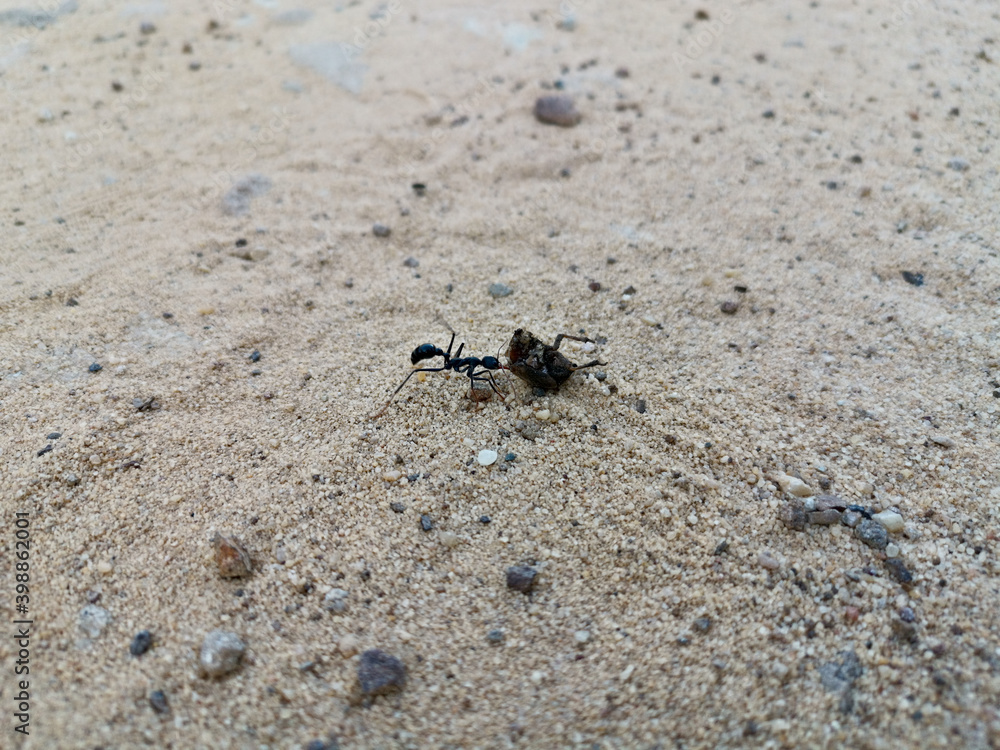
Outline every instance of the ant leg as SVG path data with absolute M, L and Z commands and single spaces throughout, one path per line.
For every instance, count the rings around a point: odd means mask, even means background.
M 558 349 L 563 338 L 581 342 L 589 343 L 593 343 L 593 341 L 586 337 L 582 337 L 566 334 L 558 334 L 555 339 L 552 346 L 553 351 Z
M 411 371 L 397 388 L 391 395 L 385 405 L 374 415 L 370 418 L 375 419 L 380 417 L 388 408 L 396 394 L 401 390 L 406 383 L 415 373 L 422 372 L 439 372 L 448 369 L 445 367 L 441 367 L 439 368 L 419 368 Z
M 493 377 L 492 373 L 488 370 L 484 370 L 480 372 L 469 372 L 470 380 L 474 382 L 484 382 L 488 384 L 494 392 L 504 400 L 506 399 L 506 395 L 500 391 Z
M 453 343 L 456 336 L 456 332 L 452 331 L 452 335 L 449 344 L 445 358 L 445 362 L 447 363 L 451 357 L 451 352 Z M 460 344 L 459 353 L 461 350 L 461 346 Z M 456 353 L 456 357 L 458 356 Z
M 595 360 L 583 365 L 575 366 L 569 369 L 574 372 L 580 369 L 582 369 L 597 366 L 605 366 L 607 363 L 602 363 L 598 360 Z

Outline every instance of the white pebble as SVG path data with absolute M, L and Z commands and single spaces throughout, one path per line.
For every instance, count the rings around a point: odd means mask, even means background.
M 111 621 L 111 615 L 107 610 L 96 605 L 91 604 L 84 607 L 80 612 L 78 618 L 78 627 L 86 636 L 92 639 L 97 638 Z
M 885 553 L 888 558 L 895 558 L 899 556 L 900 552 L 900 548 L 895 544 L 891 543 L 886 546 Z
M 388 482 L 394 482 L 399 480 L 402 476 L 402 472 L 397 470 L 392 470 L 384 473 L 384 480 Z
M 443 544 L 449 548 L 453 548 L 459 545 L 460 539 L 457 534 L 447 531 L 440 534 L 440 539 Z
M 545 673 L 541 671 L 535 671 L 530 675 L 531 682 L 537 685 L 543 681 L 545 677 Z
M 483 466 L 489 466 L 493 464 L 497 461 L 498 457 L 497 451 L 486 449 L 479 451 L 477 459 L 478 463 Z
M 800 479 L 796 477 L 784 474 L 777 474 L 774 478 L 783 491 L 791 495 L 799 497 L 807 497 L 813 495 L 814 491 Z
M 877 521 L 888 531 L 892 533 L 901 533 L 904 529 L 904 523 L 903 518 L 900 514 L 887 510 L 873 515 L 873 519 Z
M 204 639 L 200 653 L 200 663 L 202 671 L 206 676 L 213 677 L 221 676 L 235 670 L 240 666 L 246 647 L 235 633 L 218 630 L 209 633 Z
M 577 644 L 582 645 L 587 643 L 590 639 L 591 635 L 590 631 L 584 630 L 579 630 L 574 633 L 574 639 Z
M 595 350 L 596 346 L 594 342 L 585 342 L 581 348 L 585 352 L 591 352 Z
M 345 611 L 347 607 L 347 599 L 349 595 L 348 591 L 338 588 L 333 588 L 324 596 L 323 607 L 328 610 L 337 613 L 341 613 Z
M 635 670 L 635 664 L 630 664 L 621 672 L 619 677 L 620 681 L 625 682 L 629 681 L 632 675 Z
M 359 648 L 358 638 L 350 634 L 346 634 L 339 639 L 338 646 L 339 652 L 344 656 L 349 658 L 358 652 Z
M 642 315 L 641 318 L 642 322 L 648 326 L 654 327 L 658 325 L 658 320 L 650 315 Z
M 761 551 L 758 556 L 758 563 L 763 567 L 769 570 L 778 570 L 781 566 L 781 562 L 765 551 Z
M 550 411 L 547 409 L 543 409 L 535 413 L 536 418 L 541 421 L 547 421 L 550 417 Z

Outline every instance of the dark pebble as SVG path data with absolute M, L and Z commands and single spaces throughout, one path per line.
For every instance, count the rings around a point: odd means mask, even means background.
M 498 629 L 492 629 L 487 634 L 487 640 L 492 644 L 496 645 L 502 643 L 504 639 L 504 634 L 502 630 Z
M 738 304 L 734 301 L 730 300 L 726 300 L 720 304 L 720 310 L 725 314 L 732 315 L 736 313 L 738 309 Z
M 850 156 L 849 161 L 852 163 L 857 164 L 861 164 L 863 161 L 862 155 L 857 154 Z
M 766 110 L 762 113 L 762 117 L 766 119 L 772 119 L 776 116 L 775 115 L 774 111 L 769 109 L 770 110 Z
M 690 639 L 686 636 L 679 636 L 676 640 L 677 644 L 681 646 L 686 646 L 690 645 Z
M 504 460 L 508 462 L 512 462 L 516 460 L 516 454 L 512 452 L 505 454 Z
M 708 12 L 700 9 L 695 12 L 694 16 L 696 20 L 709 20 L 710 17 Z
M 382 238 L 389 237 L 391 233 L 391 229 L 387 226 L 383 224 L 379 223 L 375 223 L 372 228 L 374 236 Z
M 606 261 L 607 265 L 613 265 L 617 263 L 617 259 L 616 258 L 612 256 L 607 256 Z
M 622 66 L 623 67 L 618 67 L 615 71 L 615 76 L 619 78 L 628 78 L 630 74 L 630 70 L 626 67 Z
M 134 657 L 139 657 L 146 653 L 152 645 L 153 639 L 152 634 L 147 630 L 142 630 L 135 635 L 130 645 L 129 652 Z
M 112 81 L 111 86 L 112 90 L 116 92 L 121 92 L 124 88 L 123 84 L 118 81 Z
M 50 433 L 46 436 L 48 440 L 55 440 L 59 439 L 62 435 L 62 433 L 57 432 L 53 432 L 51 433 Z
M 263 370 L 259 369 L 255 369 L 251 370 L 250 375 L 255 377 L 261 375 Z
M 312 740 L 305 745 L 305 750 L 328 750 L 327 744 L 320 740 L 316 739 Z
M 423 531 L 428 532 L 432 530 L 434 526 L 433 521 L 429 515 L 423 514 L 420 517 L 420 525 Z
M 700 617 L 695 620 L 693 624 L 694 629 L 699 632 L 706 633 L 712 628 L 712 620 L 708 617 Z
M 79 305 L 79 303 L 77 299 L 72 297 L 67 300 L 66 305 L 68 307 L 74 307 Z
M 417 182 L 411 184 L 412 189 L 416 195 L 421 197 L 425 195 L 426 189 L 426 184 Z
M 534 115 L 539 122 L 556 125 L 563 127 L 573 127 L 581 121 L 582 117 L 575 107 L 572 97 L 564 95 L 551 95 L 541 97 L 535 102 Z
M 905 621 L 901 619 L 894 619 L 891 623 L 894 638 L 906 643 L 915 643 L 919 640 L 917 628 L 914 623 Z
M 844 511 L 849 506 L 843 499 L 838 496 L 829 494 L 823 494 L 816 497 L 814 502 L 815 506 L 815 510 L 820 511 L 831 509 L 835 509 L 839 511 Z
M 407 475 L 407 479 L 409 483 L 417 482 L 420 477 L 420 473 L 415 473 L 413 474 Z
M 595 293 L 601 291 L 601 286 L 600 282 L 593 281 L 588 284 L 590 290 Z
M 37 451 L 36 456 L 40 457 L 41 456 L 53 450 L 53 447 L 50 443 L 43 448 Z
M 487 524 L 491 523 L 492 518 L 488 515 L 481 515 L 479 519 L 479 522 L 483 524 Z
M 366 696 L 382 695 L 398 691 L 404 687 L 406 679 L 406 667 L 399 659 L 378 649 L 371 649 L 362 653 L 357 672 L 362 694 Z
M 727 540 L 722 540 L 716 547 L 713 552 L 713 555 L 717 556 L 721 555 L 726 552 L 729 548 L 730 544 Z
M 893 579 L 904 586 L 913 582 L 913 577 L 911 573 L 900 559 L 896 558 L 889 558 L 885 560 L 885 566 Z
M 647 409 L 645 400 L 639 398 L 634 404 L 633 408 L 640 414 L 645 413 Z
M 248 246 L 248 241 L 244 238 L 238 238 L 235 242 L 235 247 L 240 248 Z
M 419 265 L 419 261 L 411 256 L 404 259 L 403 265 L 410 268 L 417 268 Z
M 506 572 L 506 583 L 508 588 L 518 591 L 524 594 L 530 593 L 534 587 L 538 574 L 536 570 L 526 565 L 516 565 L 508 568 Z
M 821 683 L 826 690 L 833 693 L 847 691 L 862 674 L 863 670 L 859 657 L 854 651 L 846 651 L 841 653 L 841 662 L 831 661 L 821 665 L 818 669 Z
M 166 696 L 162 690 L 155 690 L 150 693 L 149 700 L 151 706 L 158 714 L 165 714 L 170 711 Z
M 254 350 L 249 356 L 249 360 L 254 363 L 258 362 L 261 358 L 261 354 L 258 350 Z
M 96 373 L 102 370 L 104 368 L 100 364 L 95 362 L 90 365 L 88 369 L 90 373 Z
M 738 293 L 743 294 L 748 292 L 748 287 L 744 285 L 734 285 L 733 290 Z
M 623 291 L 624 296 L 625 295 L 634 295 L 638 292 L 637 291 L 634 286 L 630 285 Z
M 201 67 L 201 63 L 198 61 L 193 61 L 189 63 L 189 69 L 193 71 L 198 71 Z
M 828 181 L 826 184 L 827 189 L 832 190 L 837 190 L 839 186 L 839 184 L 835 181 Z
M 911 623 L 915 621 L 916 617 L 915 613 L 911 607 L 907 606 L 900 609 L 899 617 L 905 622 Z
M 915 273 L 907 271 L 902 271 L 901 274 L 904 280 L 911 285 L 918 287 L 924 285 L 924 277 L 922 273 Z
M 855 530 L 855 535 L 868 546 L 877 550 L 884 550 L 888 543 L 888 532 L 882 524 L 872 519 L 865 519 L 859 524 Z
M 141 34 L 148 35 L 152 34 L 156 32 L 157 28 L 154 23 L 147 21 L 143 21 L 140 25 L 139 29 Z
M 799 498 L 794 498 L 783 505 L 779 511 L 779 518 L 784 525 L 788 528 L 795 531 L 804 531 L 807 522 L 807 518 L 804 506 L 804 502 Z
M 163 312 L 161 316 L 165 319 L 172 319 L 174 316 L 174 314 L 170 312 Z
M 607 374 L 603 371 L 596 371 L 593 376 L 600 382 L 604 382 L 607 378 Z
M 390 503 L 390 509 L 396 513 L 403 513 L 406 509 L 406 505 L 401 502 L 395 501 Z

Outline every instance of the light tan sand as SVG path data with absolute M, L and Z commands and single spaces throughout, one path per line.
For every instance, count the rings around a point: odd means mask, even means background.
M 14 734 L 13 624 L 1 639 L 3 748 L 298 748 L 315 739 L 356 748 L 1000 747 L 1000 587 L 997 564 L 1000 367 L 996 136 L 1000 82 L 1000 18 L 995 2 L 619 3 L 573 0 L 532 3 L 388 3 L 357 3 L 183 2 L 137 5 L 85 2 L 40 31 L 1 16 L 3 190 L 0 218 L 0 467 L 4 531 L 1 617 L 14 620 L 14 512 L 31 514 L 31 737 Z M 447 345 L 446 320 L 473 355 L 495 354 L 519 326 L 546 337 L 582 331 L 600 340 L 606 381 L 575 375 L 560 393 L 537 399 L 523 382 L 500 378 L 510 403 L 470 404 L 462 378 L 414 377 L 380 421 L 368 419 L 408 371 L 410 350 L 424 342 Z M 781 474 L 867 507 L 899 509 L 909 532 L 891 536 L 915 581 L 907 592 L 845 525 L 790 531 L 779 522 Z M 410 675 L 404 691 L 366 704 L 358 698 L 356 650 L 377 647 L 402 658 Z M 207 632 L 233 630 L 248 644 L 246 664 L 224 680 L 199 678 L 196 652 Z M 250 580 L 219 578 L 209 541 L 217 530 L 243 539 L 258 570 Z M 584 116 L 572 130 L 537 123 L 531 107 L 560 80 Z M 271 185 L 241 216 L 223 213 L 223 194 L 252 174 Z M 531 598 L 505 588 L 504 569 L 528 561 L 542 572 Z M 90 644 L 77 628 L 78 613 L 95 598 L 113 620 Z M 827 674 L 852 650 L 864 671 L 846 692 Z M 143 628 L 156 636 L 151 652 L 132 659 L 128 643 Z M 350 592 L 341 615 L 322 608 L 331 587 Z M 172 712 L 162 717 L 148 703 L 151 690 L 164 691 Z M 499 450 L 501 461 L 486 469 L 475 462 L 480 449 Z M 542 429 L 533 442 L 516 432 L 519 419 Z M 161 409 L 137 412 L 132 400 L 153 397 Z M 491 298 L 491 283 L 509 284 L 513 295 Z M 923 287 L 906 283 L 901 272 L 923 273 Z M 592 357 L 567 342 L 572 360 Z

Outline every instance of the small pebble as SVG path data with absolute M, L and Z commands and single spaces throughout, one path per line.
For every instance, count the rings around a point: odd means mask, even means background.
M 391 229 L 387 226 L 383 224 L 379 223 L 375 223 L 372 228 L 373 235 L 377 237 L 384 238 L 389 237 L 391 233 Z
M 516 565 L 508 568 L 506 572 L 506 583 L 508 588 L 528 595 L 534 588 L 538 574 L 536 570 L 526 565 Z
M 479 452 L 477 458 L 478 463 L 482 466 L 489 466 L 495 463 L 498 458 L 498 452 L 493 450 L 485 449 Z
M 950 159 L 947 163 L 948 168 L 953 170 L 962 172 L 966 171 L 970 168 L 970 164 L 967 160 L 957 157 L 955 157 Z
M 655 327 L 659 325 L 659 321 L 655 317 L 648 315 L 643 315 L 640 319 L 644 324 L 651 327 Z
M 508 296 L 513 293 L 513 289 L 509 286 L 499 282 L 497 282 L 490 285 L 488 291 L 491 296 L 495 298 L 500 298 Z
M 62 435 L 61 433 L 57 432 L 52 432 L 47 435 L 47 439 L 50 440 L 55 440 L 59 439 Z
M 546 421 L 550 418 L 551 414 L 548 409 L 542 409 L 535 413 L 535 418 L 541 421 Z
M 903 562 L 899 557 L 892 557 L 887 559 L 884 563 L 892 578 L 901 584 L 905 585 L 913 582 L 913 577 L 911 573 Z
M 504 634 L 502 630 L 498 629 L 492 629 L 487 634 L 487 639 L 492 645 L 497 645 L 503 642 L 504 638 Z
M 907 605 L 900 610 L 899 615 L 900 619 L 906 622 L 913 623 L 916 619 L 916 615 L 912 608 Z
M 857 511 L 849 509 L 842 514 L 841 518 L 841 522 L 845 525 L 851 528 L 856 528 L 863 518 L 863 515 Z
M 256 363 L 261 359 L 261 354 L 258 350 L 254 350 L 249 356 L 248 358 L 251 362 Z
M 140 25 L 139 29 L 141 34 L 148 35 L 152 34 L 156 32 L 157 28 L 153 22 L 147 21 L 143 21 Z
M 200 664 L 202 673 L 207 677 L 219 677 L 234 671 L 240 666 L 246 649 L 245 645 L 235 633 L 220 630 L 216 630 L 207 634 L 202 644 L 200 652 Z
M 169 705 L 165 693 L 160 690 L 155 690 L 150 693 L 149 698 L 149 702 L 154 711 L 155 711 L 159 714 L 165 714 L 169 713 Z
M 930 441 L 942 447 L 949 449 L 956 447 L 956 442 L 952 439 L 946 436 L 938 434 L 933 434 L 929 436 Z
M 591 637 L 590 631 L 584 630 L 579 630 L 574 633 L 574 640 L 577 645 L 581 646 L 589 642 Z
M 428 532 L 432 530 L 434 526 L 433 521 L 429 515 L 423 514 L 420 517 L 420 524 L 423 531 Z
M 855 536 L 870 547 L 877 550 L 884 550 L 888 543 L 888 533 L 884 526 L 877 521 L 870 519 L 865 519 L 859 524 L 855 530 Z
M 419 262 L 415 257 L 410 256 L 404 260 L 403 265 L 410 268 L 416 268 L 419 266 Z
M 886 545 L 885 553 L 887 558 L 898 558 L 901 552 L 899 546 L 891 542 Z
M 647 409 L 645 400 L 640 399 L 635 402 L 633 406 L 634 410 L 641 414 L 646 412 Z
M 252 561 L 238 538 L 217 533 L 210 539 L 215 549 L 215 559 L 221 578 L 239 578 L 249 576 L 252 572 Z
M 795 531 L 804 531 L 808 519 L 806 513 L 803 501 L 799 498 L 795 498 L 783 504 L 779 511 L 779 518 L 784 525 L 788 528 Z
M 147 630 L 142 630 L 135 635 L 130 645 L 129 652 L 134 657 L 139 657 L 146 653 L 152 645 L 153 639 L 152 634 Z
M 699 632 L 706 633 L 712 628 L 712 620 L 708 617 L 700 617 L 695 620 L 693 624 L 694 629 Z
M 914 286 L 919 287 L 924 284 L 924 275 L 921 273 L 915 273 L 903 270 L 901 274 L 904 280 L 908 283 Z
M 406 505 L 404 503 L 397 501 L 392 501 L 390 505 L 391 510 L 399 514 L 403 513 L 406 509 Z
M 835 509 L 825 509 L 827 510 L 816 511 L 808 514 L 808 522 L 813 525 L 833 525 L 839 523 L 841 519 L 841 512 Z
M 516 457 L 516 453 L 510 452 L 505 455 L 504 460 L 507 462 L 511 462 L 515 461 Z
M 100 372 L 104 368 L 99 363 L 95 362 L 88 367 L 89 372 L 94 373 Z
M 441 543 L 450 548 L 455 548 L 460 544 L 461 540 L 459 536 L 453 532 L 445 531 L 440 534 L 440 539 Z
M 890 533 L 899 533 L 903 531 L 904 527 L 903 517 L 900 514 L 887 510 L 873 515 L 873 519 L 881 523 Z
M 781 565 L 780 561 L 767 552 L 763 551 L 758 554 L 758 563 L 764 568 L 772 571 L 780 569 Z
M 357 671 L 358 680 L 360 684 L 362 695 L 371 696 L 383 695 L 402 690 L 406 681 L 406 668 L 401 660 L 379 649 L 371 649 L 362 653 Z
M 589 289 L 594 293 L 599 292 L 601 288 L 601 284 L 597 281 L 593 281 L 588 284 Z
M 774 479 L 784 492 L 796 497 L 808 497 L 814 494 L 813 490 L 798 477 L 783 474 L 779 474 Z
M 338 650 L 343 657 L 349 658 L 356 654 L 359 650 L 359 643 L 357 637 L 351 634 L 346 634 L 340 638 L 337 645 Z
M 573 98 L 565 95 L 551 95 L 541 97 L 535 102 L 534 115 L 539 122 L 556 125 L 563 127 L 573 127 L 581 121 L 582 115 L 576 110 Z
M 323 603 L 323 608 L 334 613 L 343 613 L 347 608 L 347 599 L 350 593 L 343 589 L 337 588 L 333 588 L 325 595 Z
M 89 604 L 80 611 L 78 618 L 78 628 L 89 638 L 94 639 L 100 636 L 105 628 L 111 621 L 111 615 L 107 610 L 94 604 Z

